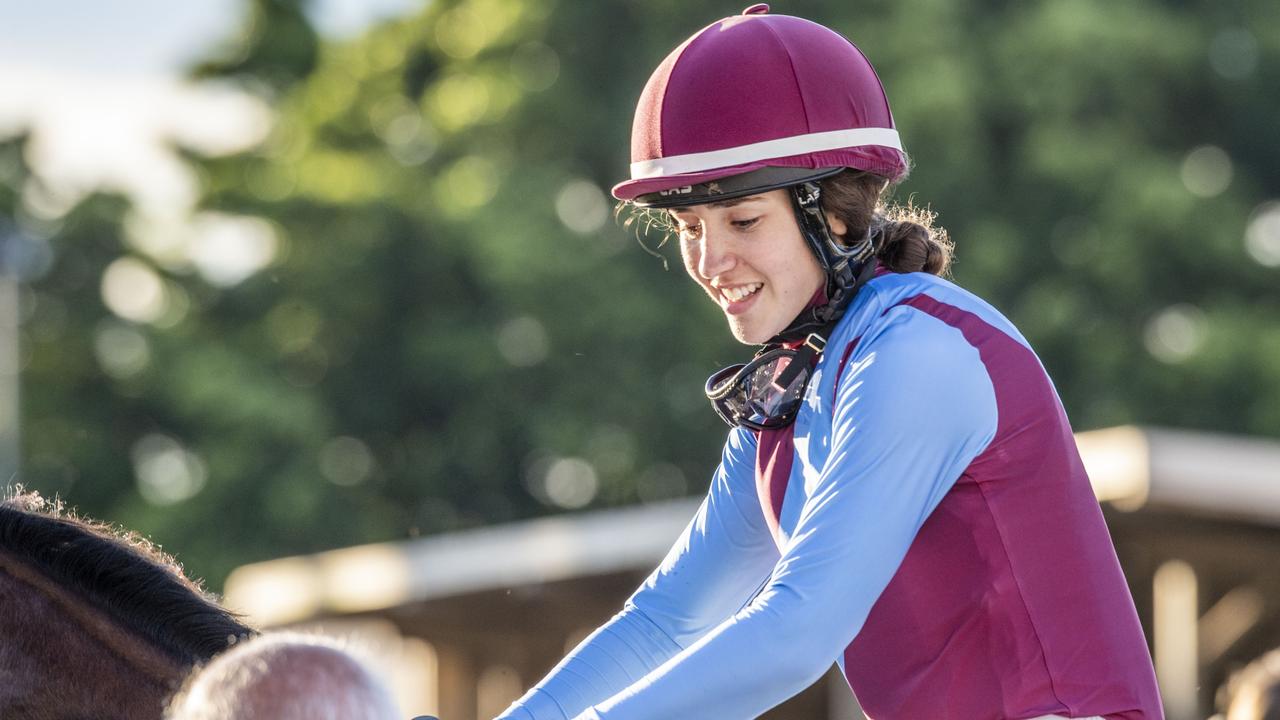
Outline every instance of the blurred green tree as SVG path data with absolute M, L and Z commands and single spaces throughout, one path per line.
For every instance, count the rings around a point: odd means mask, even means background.
M 626 171 L 631 110 L 651 67 L 697 26 L 741 9 L 742 2 L 554 2 L 550 0 L 437 0 L 410 17 L 381 24 L 353 41 L 316 41 L 295 4 L 259 1 L 240 52 L 198 68 L 198 76 L 236 80 L 273 101 L 277 115 L 269 138 L 251 151 L 223 158 L 189 157 L 204 181 L 200 222 L 229 234 L 221 245 L 267 248 L 271 265 L 245 278 L 174 262 L 119 198 L 93 197 L 58 220 L 18 219 L 50 248 L 51 265 L 26 289 L 25 478 L 37 488 L 65 491 L 73 503 L 151 534 L 216 584 L 232 566 L 249 560 L 593 506 L 637 502 L 701 491 L 725 432 L 700 395 L 705 374 L 750 352 L 731 342 L 717 313 L 678 269 L 639 249 L 635 229 L 616 223 L 606 189 Z M 826 22 L 859 43 L 880 70 L 916 168 L 899 196 L 932 205 L 958 242 L 957 280 L 1007 312 L 1041 353 L 1078 428 L 1135 422 L 1267 435 L 1280 435 L 1280 205 L 1280 144 L 1276 140 L 1280 77 L 1280 9 L 1273 3 L 1073 1 L 849 4 L 798 0 L 774 8 Z M 151 305 L 126 306 L 148 287 Z
M 310 75 L 315 68 L 319 51 L 320 39 L 305 13 L 311 4 L 305 0 L 250 0 L 246 3 L 248 12 L 244 28 L 222 47 L 214 51 L 209 59 L 192 68 L 190 75 L 196 79 L 220 79 L 233 78 L 252 87 L 257 91 L 276 97 Z

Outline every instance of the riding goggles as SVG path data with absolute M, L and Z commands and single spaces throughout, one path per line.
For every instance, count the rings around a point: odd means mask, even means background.
M 765 348 L 748 363 L 729 366 L 711 375 L 706 382 L 705 392 L 719 416 L 729 425 L 761 430 L 785 427 L 793 422 L 803 403 L 805 393 L 816 359 L 825 347 L 825 338 L 812 332 L 798 348 L 772 346 Z

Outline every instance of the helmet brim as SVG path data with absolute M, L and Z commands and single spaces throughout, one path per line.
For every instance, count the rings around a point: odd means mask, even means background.
M 820 179 L 839 173 L 844 167 L 812 168 L 767 166 L 757 163 L 749 165 L 690 174 L 628 181 L 620 184 L 613 189 L 614 197 L 623 200 L 628 200 L 641 207 L 654 208 L 684 207 L 721 201 L 758 194 L 808 181 Z
M 645 207 L 676 207 L 698 203 L 690 202 L 697 186 L 719 181 L 723 190 L 725 179 L 744 175 L 765 169 L 796 173 L 779 182 L 756 188 L 756 192 L 827 176 L 834 169 L 850 168 L 877 175 L 894 182 L 900 181 L 907 175 L 908 165 L 905 154 L 899 149 L 875 145 L 818 152 L 799 156 L 760 160 L 741 164 L 682 174 L 671 174 L 627 180 L 614 186 L 612 193 L 615 198 Z M 725 197 L 705 197 L 698 202 L 714 202 Z

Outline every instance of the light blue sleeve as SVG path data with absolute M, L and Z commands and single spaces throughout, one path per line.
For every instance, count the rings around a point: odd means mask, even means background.
M 764 584 L 780 555 L 765 523 L 755 489 L 755 436 L 738 428 L 730 434 L 720 464 L 707 495 L 697 513 L 661 563 L 618 614 L 585 640 L 538 684 L 499 716 L 501 720 L 565 720 L 633 685 L 710 630 L 741 609 Z
M 766 587 L 750 604 L 622 692 L 577 716 L 577 720 L 707 719 L 754 718 L 818 680 L 859 632 L 872 605 L 895 573 L 922 524 L 970 461 L 994 438 L 997 417 L 993 386 L 976 350 L 954 328 L 908 308 L 893 309 L 875 334 L 865 335 L 846 368 L 837 390 L 827 464 L 804 479 L 811 487 L 796 526 Z

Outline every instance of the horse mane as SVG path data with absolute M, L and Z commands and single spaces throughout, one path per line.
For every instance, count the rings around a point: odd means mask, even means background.
M 187 666 L 204 663 L 233 643 L 257 633 L 219 605 L 199 585 L 186 577 L 177 561 L 140 535 L 75 515 L 58 500 L 48 501 L 36 493 L 24 493 L 21 487 L 0 496 L 0 550 L 17 559 L 112 618 L 116 622 Z

